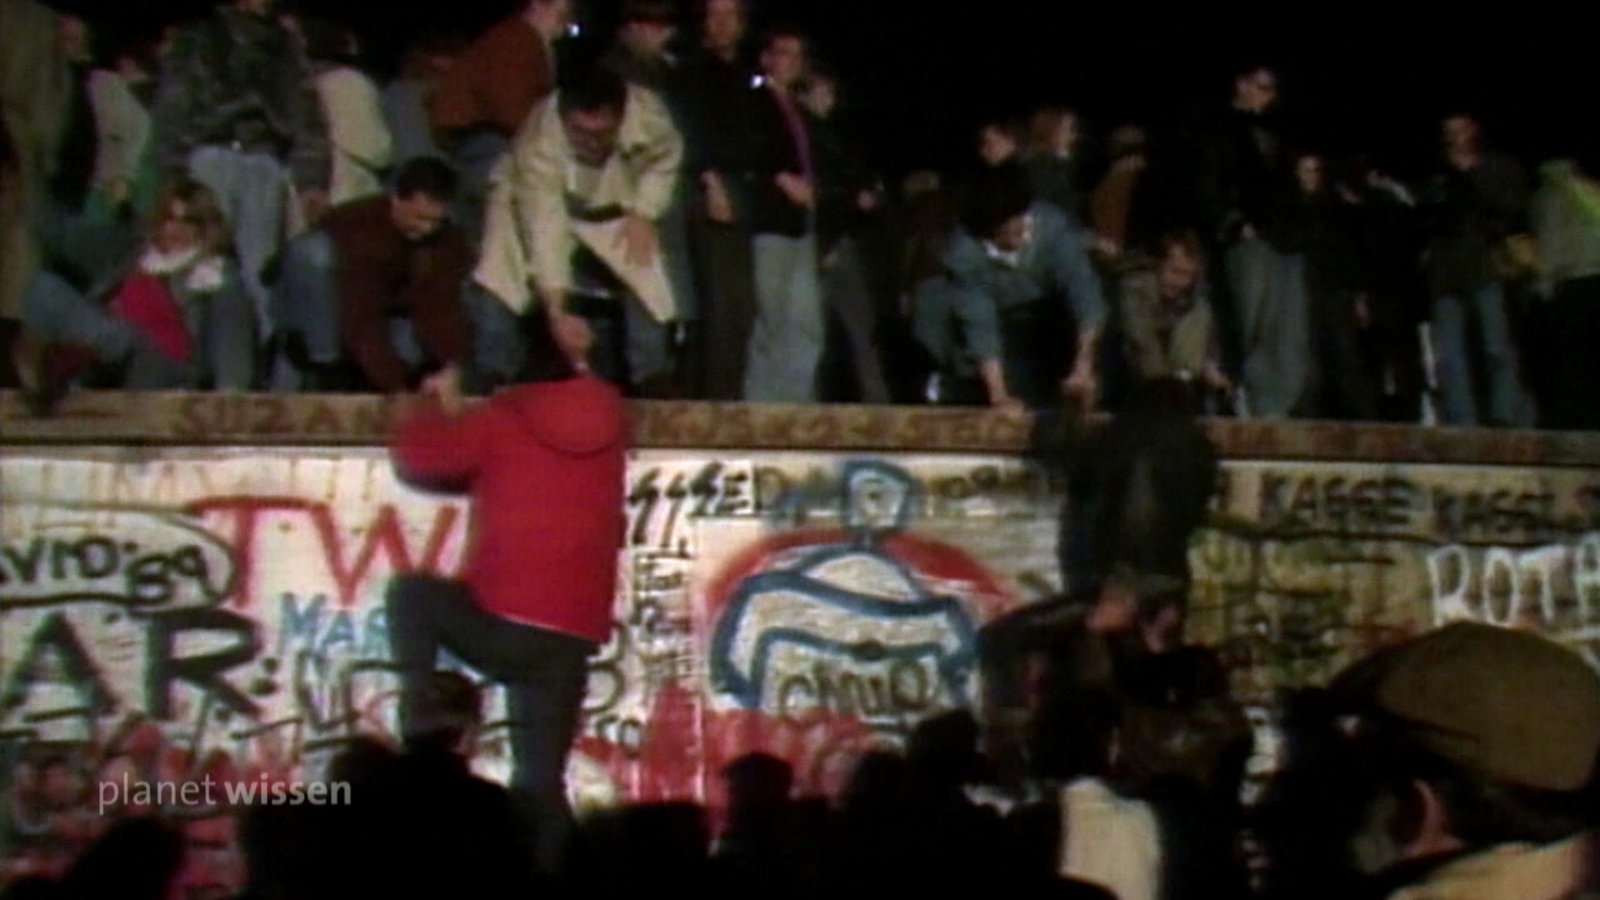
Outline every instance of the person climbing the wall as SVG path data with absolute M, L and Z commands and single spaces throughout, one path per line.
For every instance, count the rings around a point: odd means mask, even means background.
M 1126 408 L 1102 425 L 1089 427 L 1080 410 L 1070 410 L 1056 420 L 1040 418 L 1033 448 L 1044 464 L 1056 467 L 1066 484 L 1058 546 L 1063 592 L 1053 599 L 1023 606 L 985 625 L 977 640 L 989 719 L 1021 728 L 1052 691 L 1084 681 L 1109 678 L 1109 661 L 1084 655 L 1083 647 L 1105 644 L 1146 654 L 1163 654 L 1181 646 L 1191 576 L 1188 555 L 1189 541 L 1206 520 L 1220 471 L 1216 448 L 1194 418 L 1193 385 L 1177 379 L 1151 379 L 1138 387 Z
M 387 609 L 391 651 L 402 683 L 401 734 L 416 726 L 417 703 L 443 649 L 505 687 L 513 768 L 511 788 L 533 829 L 537 862 L 546 874 L 558 874 L 573 820 L 565 789 L 566 762 L 579 720 L 589 658 L 609 637 L 624 528 L 623 512 L 627 423 L 619 390 L 589 372 L 586 360 L 592 339 L 585 327 L 553 320 L 548 331 L 535 331 L 539 363 L 532 379 L 465 409 L 458 371 L 448 366 L 429 378 L 394 434 L 390 453 L 398 476 L 413 487 L 465 493 L 471 498 L 470 533 L 460 580 L 431 573 L 398 574 L 388 588 Z

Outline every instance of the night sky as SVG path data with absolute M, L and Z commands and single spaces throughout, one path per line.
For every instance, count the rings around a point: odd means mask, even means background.
M 970 161 L 974 124 L 989 111 L 1020 112 L 1043 100 L 1068 102 L 1083 111 L 1091 136 L 1129 120 L 1162 129 L 1228 102 L 1231 69 L 1244 60 L 1264 60 L 1278 67 L 1289 134 L 1300 142 L 1335 154 L 1369 149 L 1401 176 L 1419 174 L 1433 163 L 1439 114 L 1453 108 L 1471 108 L 1486 120 L 1491 138 L 1531 163 L 1553 152 L 1593 153 L 1600 145 L 1593 86 L 1600 84 L 1593 48 L 1583 43 L 1588 30 L 1552 17 L 1509 21 L 1505 15 L 1419 17 L 1407 8 L 1393 14 L 1346 5 L 1320 15 L 1312 4 L 1278 5 L 1276 13 L 1219 12 L 1196 5 L 1182 11 L 1145 4 L 1061 4 L 1043 0 L 973 0 L 937 3 L 890 0 L 756 0 L 756 23 L 781 19 L 799 22 L 816 35 L 817 49 L 845 79 L 843 114 L 884 171 L 898 173 L 917 166 L 953 167 Z M 392 67 L 405 34 L 427 24 L 469 28 L 489 22 L 512 5 L 503 0 L 454 0 L 446 4 L 359 4 L 343 0 L 300 0 L 297 6 L 348 20 L 367 37 L 372 66 L 381 75 Z M 65 0 L 93 14 L 108 9 L 115 18 L 205 10 L 206 0 Z M 590 35 L 607 35 L 620 0 L 579 0 Z

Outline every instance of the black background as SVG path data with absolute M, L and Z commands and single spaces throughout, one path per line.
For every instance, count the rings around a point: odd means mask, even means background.
M 1595 87 L 1600 86 L 1600 46 L 1576 17 L 1515 6 L 1477 13 L 1460 4 L 1448 13 L 1417 13 L 1408 8 L 1281 4 L 1264 11 L 1126 3 L 1110 5 L 1019 0 L 962 0 L 938 3 L 901 0 L 755 0 L 755 27 L 778 20 L 798 22 L 816 36 L 816 50 L 844 79 L 842 114 L 884 170 L 895 174 L 917 166 L 953 167 L 970 162 L 974 126 L 986 113 L 1022 112 L 1040 101 L 1068 102 L 1082 111 L 1091 137 L 1129 120 L 1162 129 L 1228 102 L 1233 68 L 1247 61 L 1267 61 L 1280 71 L 1282 110 L 1298 143 L 1335 154 L 1369 149 L 1401 176 L 1421 174 L 1434 160 L 1440 114 L 1468 108 L 1485 120 L 1491 139 L 1531 164 L 1553 153 L 1575 153 L 1586 159 L 1600 144 Z M 368 64 L 381 78 L 393 70 L 406 36 L 426 27 L 472 32 L 518 5 L 504 0 L 464 0 L 405 5 L 299 0 L 294 8 L 347 21 L 364 37 Z M 62 0 L 112 29 L 206 11 L 206 0 Z M 588 42 L 598 42 L 610 33 L 619 0 L 578 0 Z

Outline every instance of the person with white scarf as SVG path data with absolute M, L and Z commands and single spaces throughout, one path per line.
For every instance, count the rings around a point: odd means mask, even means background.
M 143 248 L 130 264 L 118 268 L 115 274 L 83 293 L 58 276 L 42 272 L 34 278 L 24 296 L 23 320 L 36 342 L 28 363 L 28 386 L 40 411 L 47 410 L 72 378 L 50 362 L 50 348 L 80 347 L 111 386 L 138 389 L 190 389 L 249 390 L 254 386 L 256 373 L 254 312 L 226 243 L 227 228 L 213 192 L 193 179 L 177 178 L 162 189 Z

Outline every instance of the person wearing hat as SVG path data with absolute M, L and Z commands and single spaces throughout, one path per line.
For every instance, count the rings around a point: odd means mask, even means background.
M 1449 625 L 1357 663 L 1335 679 L 1331 691 L 1343 710 L 1354 715 L 1344 732 L 1371 777 L 1365 817 L 1351 846 L 1359 868 L 1375 876 L 1373 895 L 1400 900 L 1439 898 L 1546 900 L 1592 896 L 1600 881 L 1594 866 L 1596 843 L 1595 763 L 1600 752 L 1600 677 L 1573 651 L 1531 633 L 1466 622 Z

